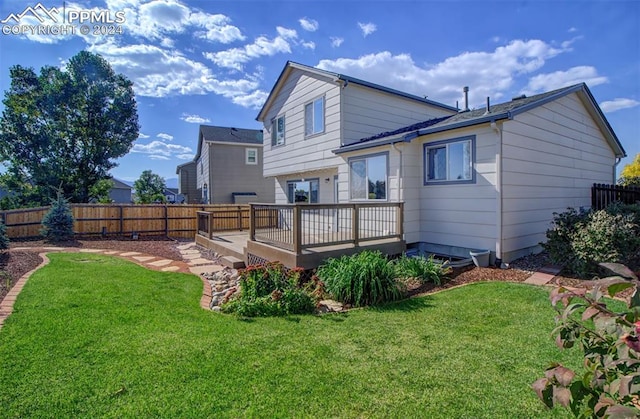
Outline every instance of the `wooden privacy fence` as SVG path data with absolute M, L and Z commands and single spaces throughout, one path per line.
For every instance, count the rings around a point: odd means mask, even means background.
M 606 207 L 611 203 L 616 201 L 629 204 L 632 204 L 640 201 L 640 187 L 633 187 L 617 185 L 597 184 L 593 184 L 591 193 L 592 201 L 592 208 L 596 210 L 604 209 Z
M 248 228 L 249 218 L 249 205 L 236 205 L 214 204 L 207 205 L 165 204 L 136 205 L 118 204 L 71 204 L 74 221 L 74 231 L 76 235 L 131 235 L 135 233 L 141 236 L 164 235 L 175 238 L 193 238 L 197 231 L 197 211 L 206 211 L 216 214 L 215 228 L 219 230 L 228 230 Z M 40 236 L 41 222 L 50 207 L 35 208 L 0 211 L 0 216 L 5 222 L 9 238 L 32 238 Z

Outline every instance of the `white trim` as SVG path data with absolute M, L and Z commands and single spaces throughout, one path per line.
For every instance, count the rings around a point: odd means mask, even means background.
M 258 149 L 256 148 L 245 148 L 245 164 L 248 165 L 258 165 Z M 250 161 L 249 155 L 252 151 L 255 153 L 253 162 Z

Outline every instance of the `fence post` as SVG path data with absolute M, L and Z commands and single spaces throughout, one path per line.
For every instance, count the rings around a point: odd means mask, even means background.
M 255 241 L 255 232 L 256 226 L 255 213 L 255 209 L 254 205 L 250 203 L 249 206 L 249 240 L 251 241 Z
M 243 229 L 242 214 L 240 206 L 237 206 L 237 216 L 238 228 L 241 232 Z
M 360 206 L 357 204 L 353 204 L 352 207 L 352 233 L 354 245 L 356 248 L 359 244 L 359 212 Z
M 404 213 L 403 208 L 405 203 L 401 202 L 399 203 L 398 203 L 396 219 L 397 220 L 397 224 L 396 231 L 399 239 L 403 239 L 403 233 Z
M 207 212 L 207 232 L 209 240 L 213 239 L 212 238 L 213 226 L 213 215 L 211 211 Z
M 169 233 L 168 222 L 168 206 L 166 203 L 164 206 L 164 216 L 165 232 L 165 236 L 167 237 L 169 236 L 168 231 Z
M 299 254 L 301 253 L 302 246 L 301 245 L 302 238 L 301 213 L 301 208 L 298 204 L 294 204 L 293 211 L 293 247 L 294 253 Z

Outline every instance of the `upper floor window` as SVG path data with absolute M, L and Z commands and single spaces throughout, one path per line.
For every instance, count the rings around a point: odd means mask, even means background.
M 324 96 L 323 96 L 305 105 L 305 136 L 308 136 L 324 132 Z
M 460 183 L 474 183 L 475 179 L 473 168 L 473 163 L 475 156 L 475 136 L 469 136 L 455 139 L 424 144 L 425 177 L 425 184 Z
M 258 163 L 258 150 L 255 148 L 246 148 L 245 151 L 245 163 L 248 165 L 257 165 Z
M 271 136 L 271 142 L 272 146 L 282 145 L 285 144 L 285 117 L 284 115 L 274 119 L 272 123 Z
M 349 162 L 350 172 L 350 198 L 353 200 L 383 200 L 387 199 L 387 154 L 382 154 L 353 158 Z

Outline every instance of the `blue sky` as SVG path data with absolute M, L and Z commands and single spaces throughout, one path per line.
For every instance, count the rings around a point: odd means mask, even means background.
M 236 1 L 120 0 L 86 1 L 65 1 L 64 11 L 90 11 L 115 19 L 118 12 L 125 18 L 120 34 L 100 35 L 79 33 L 66 35 L 30 35 L 0 34 L 0 89 L 4 92 L 9 86 L 9 67 L 16 64 L 38 68 L 47 65 L 60 65 L 83 49 L 103 55 L 115 69 L 133 81 L 138 104 L 140 137 L 112 174 L 119 179 L 134 181 L 147 168 L 166 178 L 175 178 L 175 166 L 190 160 L 195 155 L 199 123 L 247 128 L 261 128 L 254 118 L 288 59 L 331 70 L 412 93 L 451 105 L 462 100 L 462 86 L 469 85 L 471 106 L 482 107 L 487 95 L 496 104 L 523 93 L 532 94 L 586 81 L 628 154 L 620 168 L 640 152 L 640 1 L 502 1 L 498 2 L 446 1 Z M 1 0 L 0 20 L 36 6 L 38 1 Z M 62 10 L 62 0 L 42 0 L 44 8 Z M 19 24 L 39 24 L 33 16 L 24 16 Z

